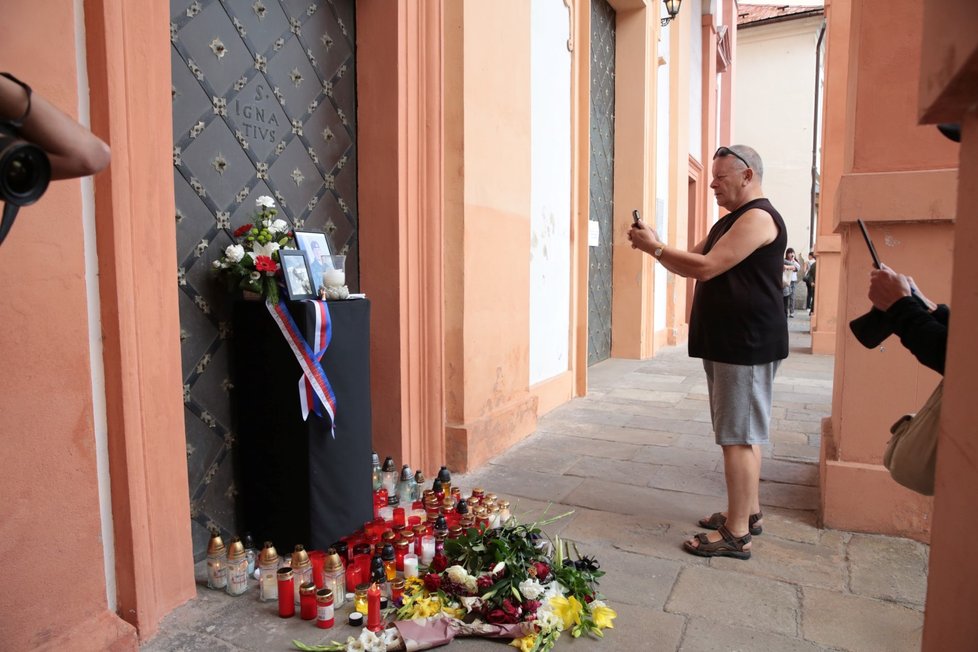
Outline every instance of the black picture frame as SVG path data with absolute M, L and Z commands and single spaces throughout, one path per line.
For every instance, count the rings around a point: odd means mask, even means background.
M 312 277 L 306 257 L 303 251 L 279 249 L 279 261 L 282 267 L 283 276 L 290 301 L 311 299 L 317 296 L 313 286 Z
M 296 230 L 294 235 L 298 249 L 305 254 L 311 275 L 310 278 L 314 279 L 314 291 L 318 291 L 322 283 L 323 272 L 331 268 L 331 264 L 321 259 L 333 255 L 333 251 L 326 233 L 319 231 L 306 231 Z

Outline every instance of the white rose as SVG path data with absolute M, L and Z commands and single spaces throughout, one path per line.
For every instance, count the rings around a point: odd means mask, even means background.
M 468 574 L 462 566 L 458 565 L 454 565 L 446 569 L 447 574 L 449 579 L 457 584 L 464 585 L 468 576 Z
M 231 263 L 237 263 L 241 261 L 245 254 L 243 246 L 235 244 L 228 246 L 225 250 L 225 255 Z
M 214 260 L 212 263 L 213 268 L 215 269 L 219 269 L 223 266 L 219 260 Z
M 261 195 L 256 200 L 256 206 L 260 208 L 275 208 L 275 202 L 273 198 L 266 195 Z
M 521 594 L 526 598 L 532 600 L 536 600 L 539 596 L 543 594 L 544 590 L 543 586 L 535 579 L 527 579 L 520 583 L 518 588 Z
M 285 233 L 288 229 L 288 225 L 286 221 L 282 219 L 276 219 L 270 224 L 269 230 L 273 231 L 277 233 Z

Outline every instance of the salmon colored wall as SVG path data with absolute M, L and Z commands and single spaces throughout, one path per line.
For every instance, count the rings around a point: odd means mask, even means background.
M 529 323 L 530 153 L 530 94 L 529 81 L 530 19 L 529 4 L 518 0 L 489 3 L 449 3 L 446 7 L 446 162 L 445 267 L 447 460 L 451 469 L 464 470 L 481 463 L 533 431 L 536 423 L 537 399 L 528 391 Z
M 172 162 L 169 3 L 164 0 L 147 0 L 135 11 L 121 0 L 92 0 L 86 3 L 85 12 L 93 127 L 113 149 L 113 162 L 108 172 L 96 177 L 96 220 L 103 339 L 118 604 L 118 614 L 138 627 L 141 640 L 153 636 L 163 615 L 195 595 L 189 506 L 177 295 L 173 272 L 176 259 Z
M 978 349 L 974 341 L 975 325 L 978 321 L 978 296 L 974 289 L 974 252 L 978 246 L 978 207 L 973 199 L 978 191 L 978 116 L 973 106 L 978 79 L 978 6 L 971 0 L 925 0 L 924 5 L 923 46 L 920 81 L 920 110 L 923 122 L 941 121 L 962 122 L 963 136 L 958 154 L 959 168 L 951 298 L 953 317 L 949 332 L 945 387 L 942 408 L 926 605 L 922 649 L 926 652 L 973 648 L 978 637 L 978 622 L 974 617 L 974 606 L 978 601 L 978 558 L 961 550 L 978 537 L 978 521 L 961 515 L 973 513 L 974 496 L 978 495 L 978 440 L 975 436 L 978 407 L 974 397 L 978 391 Z
M 376 452 L 430 473 L 445 462 L 443 381 L 442 190 L 442 3 L 399 0 L 395 3 L 357 3 L 358 99 L 358 125 L 370 125 L 358 132 L 358 173 L 359 185 L 361 286 L 372 302 L 371 335 L 371 392 L 373 399 L 373 442 Z
M 19 2 L 4 5 L 5 34 L 0 43 L 0 58 L 17 65 L 9 69 L 70 115 L 76 115 L 78 103 L 76 56 L 88 59 L 93 130 L 112 146 L 113 164 L 95 180 L 98 276 L 103 334 L 108 453 L 115 545 L 116 597 L 123 620 L 108 610 L 96 463 L 93 390 L 89 343 L 88 303 L 97 300 L 87 294 L 83 253 L 81 182 L 56 181 L 37 205 L 24 209 L 0 253 L 11 276 L 1 299 L 5 323 L 0 354 L 8 369 L 22 370 L 0 381 L 0 410 L 7 435 L 0 491 L 8 503 L 0 527 L 0 549 L 5 559 L 35 558 L 39 563 L 11 563 L 5 579 L 12 588 L 0 600 L 0 636 L 6 649 L 135 649 L 137 625 L 140 638 L 152 635 L 162 615 L 194 594 L 174 268 L 173 190 L 170 132 L 145 125 L 170 125 L 169 3 L 155 0 L 126 15 L 120 2 L 86 3 L 86 44 L 75 42 L 75 2 L 49 0 L 40 12 L 37 3 Z
M 932 127 L 916 125 L 916 64 L 920 56 L 920 5 L 909 1 L 865 0 L 852 4 L 843 164 L 838 186 L 832 187 L 834 205 L 833 222 L 841 236 L 835 371 L 832 417 L 823 429 L 822 520 L 830 527 L 904 535 L 926 540 L 930 529 L 929 502 L 900 490 L 880 463 L 890 424 L 901 414 L 919 408 L 937 381 L 936 374 L 925 369 L 893 337 L 874 350 L 864 349 L 849 332 L 848 321 L 868 310 L 867 288 L 871 261 L 854 222 L 857 217 L 866 220 L 883 262 L 914 277 L 924 293 L 935 301 L 947 301 L 949 295 L 953 213 L 955 148 Z M 816 287 L 825 289 L 836 268 L 834 260 L 824 269 L 820 266 Z M 826 126 L 837 139 L 839 118 L 832 103 Z M 830 65 L 840 65 L 836 51 L 839 33 L 830 33 Z M 830 69 L 829 102 L 838 102 L 838 80 Z M 826 159 L 827 170 L 838 161 L 838 149 L 832 149 Z M 878 56 L 887 41 L 894 56 Z M 832 6 L 830 30 L 840 17 Z M 899 43 L 892 43 L 892 33 L 903 33 Z M 828 148 L 839 148 L 838 140 L 831 139 Z
M 4 455 L 0 459 L 0 493 L 5 499 L 0 525 L 0 556 L 9 561 L 4 580 L 10 589 L 0 592 L 0 636 L 6 649 L 25 650 L 67 642 L 63 635 L 72 630 L 96 642 L 88 650 L 125 641 L 135 645 L 135 630 L 107 610 L 97 476 L 82 226 L 82 189 L 79 180 L 53 182 L 39 203 L 22 209 L 0 252 L 6 276 L 0 303 L 5 326 L 0 333 L 0 356 L 7 371 L 0 379 L 0 412 L 3 416 Z M 77 115 L 78 99 L 72 2 L 52 2 L 45 21 L 38 21 L 37 6 L 23 1 L 3 7 L 7 28 L 0 42 L 0 58 L 7 69 L 71 116 Z M 64 563 L 71 560 L 71 581 L 66 583 Z M 31 559 L 50 561 L 45 565 L 14 561 Z M 39 41 L 49 42 L 49 47 L 37 48 Z
M 656 119 L 654 90 L 657 82 L 657 54 L 655 34 L 655 13 L 634 2 L 611 2 L 616 14 L 614 193 L 612 282 L 613 290 L 611 324 L 612 328 L 611 357 L 649 358 L 654 351 L 653 288 L 654 261 L 648 256 L 637 254 L 627 239 L 627 232 L 632 222 L 632 211 L 638 208 L 647 221 L 654 224 L 655 206 L 655 160 L 654 139 Z

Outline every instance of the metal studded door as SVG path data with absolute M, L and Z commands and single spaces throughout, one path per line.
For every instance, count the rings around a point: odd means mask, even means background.
M 613 224 L 615 69 L 615 10 L 604 0 L 591 0 L 590 161 L 590 181 L 589 185 L 590 211 L 589 219 L 598 222 L 599 245 L 589 247 L 588 336 L 588 365 L 594 364 L 609 357 L 611 348 L 612 254 Z
M 171 0 L 173 125 L 178 271 L 187 450 L 195 558 L 204 556 L 210 527 L 228 534 L 237 533 L 236 500 L 238 482 L 233 463 L 235 436 L 231 425 L 229 364 L 230 296 L 210 272 L 211 264 L 231 242 L 232 231 L 252 218 L 257 196 L 273 195 L 282 215 L 297 229 L 326 231 L 336 253 L 347 254 L 347 280 L 352 292 L 358 290 L 355 120 L 356 114 L 354 0 Z M 255 361 L 256 372 L 261 372 L 261 361 Z

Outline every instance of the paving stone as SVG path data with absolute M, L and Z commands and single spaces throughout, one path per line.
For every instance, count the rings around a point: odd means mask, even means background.
M 648 482 L 648 486 L 672 491 L 720 497 L 725 499 L 726 493 L 726 487 L 723 473 L 695 468 L 686 468 L 674 466 L 662 466 L 657 469 Z
M 768 481 L 811 486 L 818 486 L 818 464 L 777 460 L 764 460 L 761 466 L 761 481 Z
M 623 389 L 616 389 L 608 392 L 607 396 L 612 398 L 636 400 L 659 402 L 674 405 L 685 397 L 685 392 L 669 391 L 654 389 L 645 389 L 625 388 Z
M 923 607 L 926 596 L 926 582 L 920 579 L 926 578 L 929 556 L 928 547 L 915 541 L 893 537 L 855 534 L 848 543 L 848 555 L 850 566 L 850 590 L 857 595 L 910 604 L 910 606 Z
M 923 613 L 903 606 L 848 594 L 811 588 L 803 588 L 802 634 L 804 639 L 854 652 L 916 652 L 920 650 L 923 621 Z
M 172 630 L 164 626 L 161 633 L 140 647 L 141 652 L 234 652 L 242 649 L 204 633 Z
M 820 537 L 816 543 L 804 543 L 777 538 L 766 527 L 764 534 L 752 538 L 752 557 L 746 564 L 739 560 L 727 558 L 714 558 L 711 563 L 712 567 L 750 574 L 803 586 L 812 586 L 841 591 L 845 588 L 845 546 L 841 536 Z
M 639 444 L 603 440 L 595 441 L 596 438 L 551 434 L 545 438 L 527 440 L 528 446 L 532 446 L 533 450 L 548 449 L 558 449 L 577 456 L 578 460 L 583 457 L 596 457 L 623 460 L 643 461 L 633 459 L 644 447 Z
M 567 471 L 567 475 L 588 478 L 595 478 L 612 481 L 626 485 L 647 486 L 659 467 L 649 464 L 618 460 L 613 460 L 594 457 L 595 458 L 582 458 L 571 468 Z
M 747 624 L 759 631 L 778 633 L 797 637 L 800 606 L 796 588 L 789 584 L 735 572 L 702 567 L 687 567 L 681 571 L 676 586 L 665 607 L 666 612 L 699 617 L 721 624 L 740 626 Z
M 713 444 L 711 450 L 707 452 L 675 446 L 644 446 L 633 456 L 632 461 L 661 465 L 708 470 L 716 470 L 718 462 L 722 463 L 722 454 L 719 447 Z
M 727 625 L 712 622 L 704 618 L 690 617 L 688 621 L 679 652 L 715 652 L 719 650 L 726 652 L 819 652 L 831 649 L 810 642 L 787 636 L 759 631 L 749 626 L 744 627 Z
M 617 609 L 619 605 L 625 604 L 649 607 L 661 610 L 671 592 L 682 565 L 677 562 L 610 548 L 597 549 L 593 546 L 588 548 L 586 553 L 583 545 L 578 547 L 581 554 L 595 555 L 606 575 L 599 579 L 599 591 L 606 596 L 606 601 Z
M 773 482 L 760 482 L 760 501 L 763 506 L 767 505 L 798 509 L 817 509 L 819 502 L 819 492 L 817 487 L 797 485 Z
M 809 462 L 817 462 L 819 458 L 819 449 L 814 446 L 796 443 L 775 443 L 773 447 L 773 455 L 780 459 Z
M 642 428 L 651 430 L 671 432 L 682 434 L 698 434 L 703 435 L 712 434 L 712 427 L 710 423 L 701 421 L 695 421 L 629 416 L 623 425 L 634 428 Z
M 784 443 L 808 446 L 808 435 L 802 432 L 792 431 L 778 427 L 770 430 L 770 440 L 776 445 Z
M 665 613 L 642 606 L 622 604 L 612 606 L 618 614 L 614 629 L 604 632 L 604 638 L 600 643 L 590 640 L 565 641 L 563 635 L 554 648 L 555 652 L 627 652 L 676 650 L 679 645 L 686 619 L 680 615 Z
M 558 446 L 551 446 L 533 435 L 533 440 L 525 440 L 496 457 L 490 462 L 489 466 L 526 466 L 528 461 L 532 461 L 533 469 L 541 473 L 561 475 L 576 464 L 581 458 L 580 453 Z
M 492 464 L 470 475 L 472 482 L 478 481 L 485 489 L 493 488 L 494 492 L 544 501 L 566 502 L 564 497 L 582 483 L 582 478 L 544 473 L 522 465 L 498 465 Z

